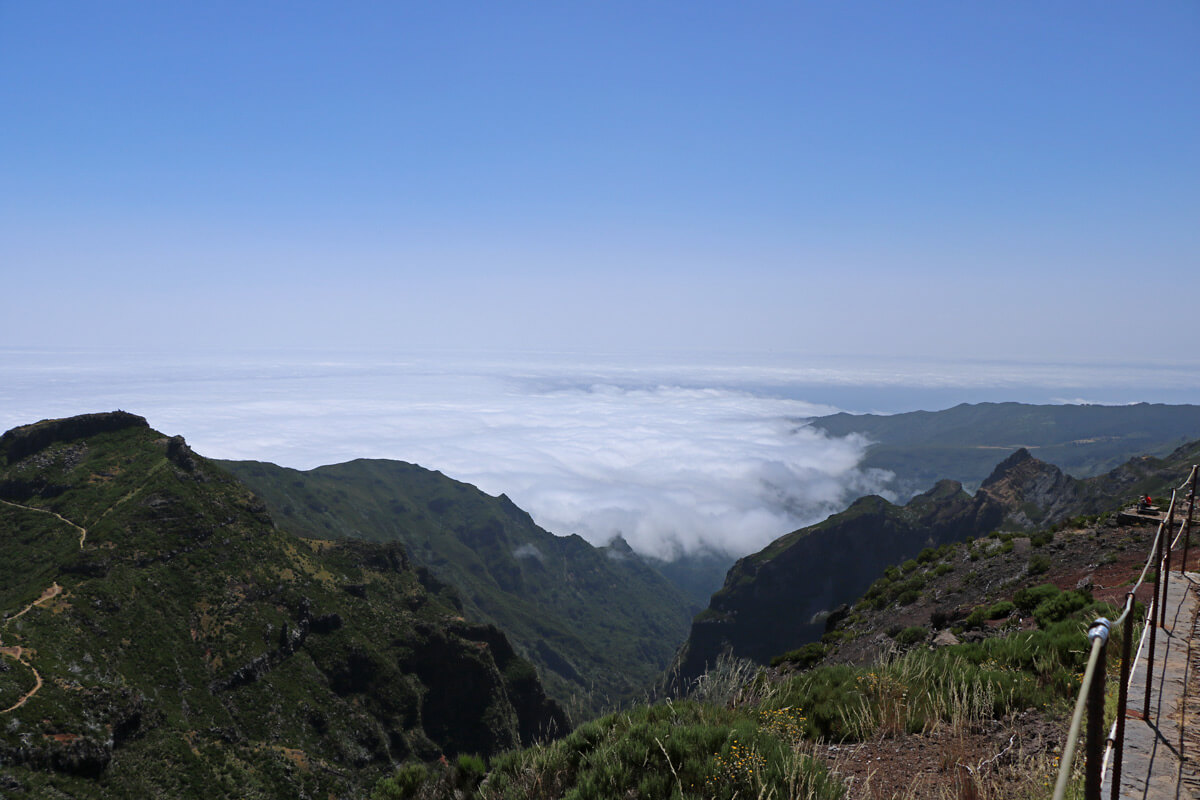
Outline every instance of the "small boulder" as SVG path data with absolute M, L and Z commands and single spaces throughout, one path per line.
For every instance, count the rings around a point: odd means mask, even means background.
M 950 630 L 946 629 L 939 632 L 933 640 L 933 647 L 942 647 L 960 644 L 959 638 L 953 634 Z

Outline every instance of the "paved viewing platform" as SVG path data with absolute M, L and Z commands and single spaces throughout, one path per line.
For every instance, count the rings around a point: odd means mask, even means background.
M 1138 661 L 1129 692 L 1129 711 L 1125 722 L 1124 751 L 1119 797 L 1131 800 L 1173 800 L 1200 799 L 1200 623 L 1196 617 L 1200 604 L 1200 574 L 1192 572 L 1181 575 L 1174 571 L 1169 575 L 1165 626 L 1158 629 L 1154 665 L 1148 674 L 1146 667 L 1147 647 Z M 1111 798 L 1112 764 L 1105 774 L 1101 798 Z M 1150 713 L 1148 719 L 1142 719 L 1147 678 L 1151 681 Z
M 1166 510 L 1157 506 L 1146 507 L 1137 505 L 1133 505 L 1118 511 L 1118 524 L 1135 525 L 1150 523 L 1160 523 L 1166 521 L 1167 517 Z

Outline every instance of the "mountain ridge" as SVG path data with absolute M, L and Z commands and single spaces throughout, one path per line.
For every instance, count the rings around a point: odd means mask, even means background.
M 1136 404 L 1118 406 L 1067 404 L 1039 405 L 1011 402 L 964 404 L 937 411 L 915 411 L 886 415 L 841 413 L 809 419 L 806 423 L 835 437 L 858 433 L 872 441 L 859 468 L 891 471 L 898 477 L 887 487 L 903 498 L 915 495 L 943 477 L 958 480 L 973 490 L 992 472 L 997 451 L 1010 452 L 1022 447 L 1035 451 L 1038 458 L 1077 478 L 1091 477 L 1111 471 L 1135 455 L 1167 456 L 1174 448 L 1200 437 L 1200 405 Z
M 521 652 L 536 664 L 551 694 L 584 716 L 645 690 L 668 665 L 697 607 L 620 539 L 603 548 L 595 548 L 577 535 L 557 536 L 537 526 L 532 517 L 503 494 L 493 498 L 477 488 L 415 464 L 387 459 L 359 459 L 302 471 L 259 462 L 221 462 L 265 501 L 276 519 L 290 529 L 315 538 L 350 538 L 402 542 L 413 558 L 462 591 L 467 617 L 505 629 Z
M 0 439 L 0 542 L 7 557 L 0 562 L 0 641 L 0 760 L 5 766 L 6 789 L 38 795 L 176 797 L 360 796 L 405 758 L 434 759 L 444 753 L 495 753 L 565 729 L 566 716 L 544 693 L 532 665 L 517 656 L 499 629 L 463 621 L 454 590 L 412 565 L 399 543 L 306 541 L 276 527 L 262 502 L 225 471 L 192 451 L 183 439 L 155 432 L 141 417 L 125 414 L 49 420 L 14 429 Z

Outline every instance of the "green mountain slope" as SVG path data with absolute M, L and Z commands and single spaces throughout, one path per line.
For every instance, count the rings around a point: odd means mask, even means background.
M 167 438 L 133 415 L 118 412 L 24 426 L 0 437 L 0 648 L 0 759 L 6 796 L 57 797 L 360 797 L 398 762 L 460 752 L 492 753 L 525 743 L 567 723 L 561 711 L 545 697 L 531 665 L 518 657 L 498 629 L 464 622 L 453 591 L 413 566 L 397 543 L 306 541 L 276 528 L 261 502 L 232 477 L 190 450 L 180 437 Z
M 1027 530 L 1051 525 L 1077 515 L 1101 513 L 1145 493 L 1160 495 L 1200 460 L 1200 441 L 1178 448 L 1166 458 L 1138 457 L 1103 475 L 1078 480 L 1037 459 L 1023 448 L 998 465 L 973 497 L 956 482 L 947 480 L 901 507 L 875 495 L 858 499 L 850 508 L 822 522 L 782 536 L 761 551 L 737 561 L 707 609 L 696 617 L 676 665 L 680 680 L 695 679 L 725 651 L 763 663 L 774 656 L 820 638 L 829 612 L 860 597 L 887 567 L 915 557 L 924 549 L 989 533 L 994 530 Z M 918 592 L 922 586 L 896 586 L 897 593 Z
M 474 487 L 415 465 L 391 460 L 358 460 L 302 472 L 259 462 L 224 462 L 225 466 L 263 498 L 280 524 L 305 536 L 402 542 L 415 559 L 461 591 L 467 618 L 493 623 L 505 631 L 520 651 L 536 664 L 550 695 L 586 714 L 645 689 L 670 662 L 697 608 L 620 540 L 606 548 L 595 548 L 578 536 L 558 537 L 544 530 L 505 496 L 491 497 Z
M 956 479 L 972 490 L 989 475 L 999 456 L 1024 446 L 1042 461 L 1054 464 L 1069 474 L 1079 478 L 1098 475 L 1113 469 L 1137 454 L 1164 456 L 1177 447 L 1200 436 L 1200 405 L 1139 404 L 1126 406 L 1071 405 L 1032 405 L 1016 403 L 963 404 L 937 412 L 919 411 L 885 416 L 840 414 L 812 419 L 811 425 L 838 437 L 861 432 L 874 442 L 860 467 L 888 469 L 898 476 L 893 488 L 905 498 L 943 478 Z

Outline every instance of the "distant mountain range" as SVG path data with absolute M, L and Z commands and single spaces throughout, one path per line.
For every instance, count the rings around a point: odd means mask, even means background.
M 1103 474 L 1136 455 L 1165 456 L 1184 443 L 1200 438 L 1200 405 L 1137 404 L 1124 406 L 1077 405 L 1034 405 L 1011 403 L 964 404 L 941 411 L 917 411 L 891 415 L 839 414 L 811 419 L 810 425 L 838 437 L 860 432 L 873 442 L 859 468 L 877 468 L 891 471 L 897 476 L 890 487 L 903 500 L 932 487 L 938 480 L 949 478 L 961 482 L 968 491 L 974 491 L 991 472 L 998 461 L 1019 448 L 1025 448 L 1042 461 L 1054 464 L 1070 475 L 1080 478 Z

